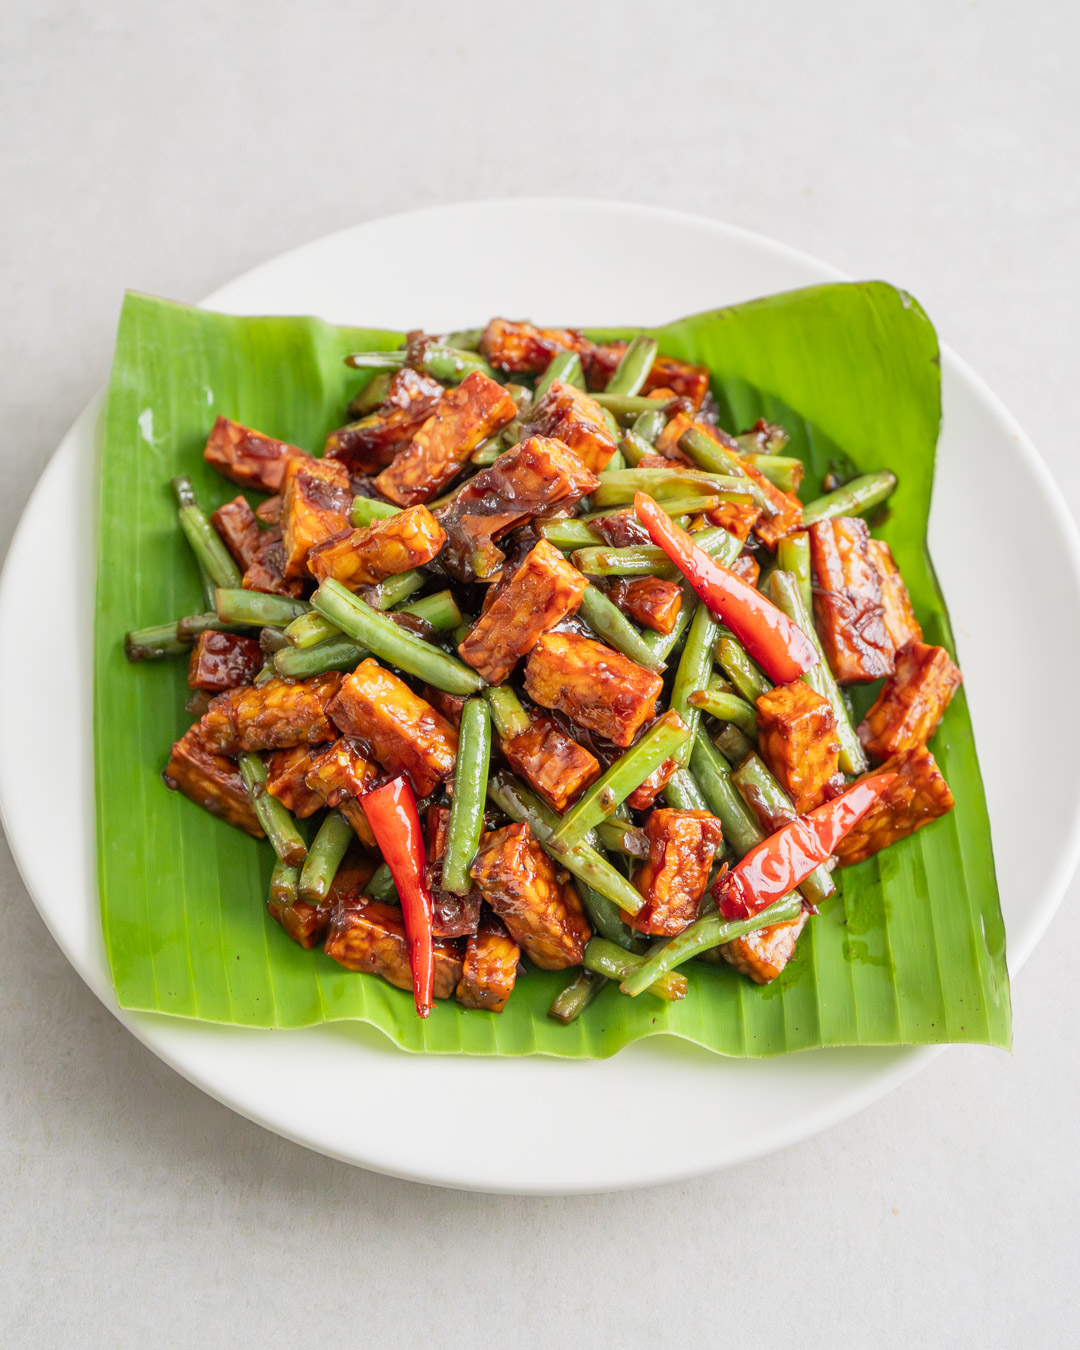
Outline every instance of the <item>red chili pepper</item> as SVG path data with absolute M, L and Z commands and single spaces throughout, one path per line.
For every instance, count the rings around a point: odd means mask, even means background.
M 870 809 L 896 777 L 896 773 L 881 773 L 856 782 L 842 794 L 783 827 L 754 848 L 731 870 L 718 878 L 713 888 L 713 895 L 724 918 L 735 920 L 750 918 L 794 889 L 821 863 L 833 853 L 838 844 Z
M 731 630 L 770 679 L 778 685 L 796 680 L 820 660 L 815 647 L 803 631 L 758 591 L 735 573 L 707 555 L 647 494 L 637 493 L 634 502 L 636 514 L 653 540 L 680 570 L 700 597 Z
M 414 793 L 404 776 L 400 776 L 363 795 L 359 800 L 383 857 L 390 870 L 400 898 L 418 1016 L 426 1018 L 432 1010 L 434 999 L 433 901 L 425 880 L 426 853 Z

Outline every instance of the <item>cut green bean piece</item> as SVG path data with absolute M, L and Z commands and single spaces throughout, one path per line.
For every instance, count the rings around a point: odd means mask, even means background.
M 813 608 L 812 583 L 812 572 L 810 556 L 809 536 L 806 531 L 798 531 L 787 536 L 779 541 L 776 554 L 777 570 L 788 572 L 794 576 L 807 616 L 812 616 Z
M 450 348 L 463 351 L 473 352 L 479 350 L 485 329 L 480 327 L 466 330 L 459 330 L 448 333 L 445 338 L 444 345 Z
M 803 524 L 808 527 L 820 521 L 841 516 L 855 515 L 868 511 L 888 498 L 896 488 L 897 480 L 896 475 L 889 471 L 881 471 L 853 479 L 842 487 L 811 502 L 803 507 Z
M 451 591 L 447 589 L 408 603 L 396 606 L 394 612 L 409 614 L 422 619 L 440 631 L 456 630 L 462 623 L 463 619 L 461 611 Z
M 376 372 L 353 397 L 348 404 L 347 412 L 350 419 L 359 420 L 379 407 L 387 398 L 393 376 L 391 372 Z
M 642 940 L 625 921 L 625 914 L 609 897 L 597 891 L 579 878 L 575 877 L 574 884 L 587 915 L 592 930 L 610 941 L 627 950 L 634 950 Z
M 495 372 L 486 360 L 477 353 L 453 348 L 439 344 L 430 343 L 425 347 L 421 361 L 423 369 L 435 379 L 452 384 L 459 383 L 475 370 L 479 370 L 490 378 L 495 378 Z M 406 364 L 406 351 L 399 350 L 391 352 L 356 352 L 345 356 L 345 364 L 358 369 L 392 371 L 400 369 Z
M 227 623 L 219 619 L 215 612 L 182 617 L 176 624 L 176 636 L 183 642 L 192 642 L 204 632 L 244 633 L 249 626 Z
M 684 769 L 689 763 L 693 737 L 700 723 L 701 713 L 690 704 L 690 694 L 707 688 L 713 665 L 713 651 L 721 627 L 720 622 L 705 603 L 699 600 L 673 684 L 669 706 L 678 714 L 689 729 L 690 734 L 675 757 Z
M 691 760 L 691 769 L 701 789 L 709 810 L 720 820 L 725 841 L 736 858 L 740 858 L 763 840 L 764 834 L 757 820 L 731 781 L 731 770 L 727 761 L 700 729 L 696 735 Z
M 691 811 L 709 810 L 708 804 L 693 774 L 688 769 L 680 768 L 663 788 L 663 795 L 669 807 L 676 810 Z
M 303 865 L 299 883 L 299 899 L 318 906 L 326 901 L 338 869 L 354 835 L 352 828 L 340 812 L 335 810 L 328 813 L 321 824 Z
M 586 948 L 583 960 L 585 967 L 612 980 L 627 980 L 637 975 L 645 964 L 647 958 L 624 950 L 600 937 L 591 939 Z M 687 986 L 685 977 L 662 970 L 655 979 L 648 980 L 643 987 L 656 996 L 667 1001 L 676 1001 L 685 997 Z
M 486 686 L 483 693 L 489 705 L 492 719 L 500 738 L 509 740 L 528 731 L 531 726 L 531 722 L 515 692 L 508 684 L 497 686 Z
M 620 447 L 625 463 L 631 467 L 636 467 L 644 457 L 655 453 L 654 446 L 631 430 L 624 433 L 620 440 Z
M 592 971 L 583 969 L 577 973 L 568 985 L 554 998 L 547 1015 L 565 1025 L 569 1025 L 580 1015 L 608 981 L 604 977 Z
M 666 668 L 643 641 L 641 633 L 606 595 L 590 583 L 585 589 L 578 612 L 581 619 L 602 639 L 633 661 L 647 669 L 660 673 Z
M 275 673 L 282 678 L 303 679 L 336 670 L 352 670 L 371 653 L 342 635 L 305 649 L 299 649 L 288 646 L 274 653 L 273 664 Z
M 676 398 L 656 399 L 638 395 L 633 396 L 605 391 L 591 394 L 591 397 L 602 407 L 618 416 L 635 417 L 643 412 L 656 410 L 664 412 L 671 408 L 676 402 Z
M 576 384 L 576 379 L 584 377 L 579 353 L 571 351 L 560 351 L 553 356 L 543 374 L 537 381 L 533 396 L 532 404 L 534 408 L 547 393 L 551 385 L 556 381 L 566 384 Z
M 388 865 L 384 862 L 378 866 L 365 887 L 365 894 L 372 899 L 387 903 L 396 903 L 398 897 L 396 887 Z
M 286 864 L 280 858 L 276 858 L 271 876 L 269 899 L 271 903 L 286 908 L 294 904 L 297 898 L 301 869 L 297 866 Z
M 178 503 L 179 522 L 199 565 L 203 568 L 215 587 L 240 587 L 242 578 L 240 571 L 222 539 L 197 503 L 190 479 L 182 476 L 172 479 L 172 487 Z
M 563 817 L 551 840 L 552 846 L 561 851 L 571 848 L 582 840 L 586 832 L 614 814 L 619 805 L 656 769 L 670 758 L 679 758 L 684 747 L 688 747 L 692 732 L 677 711 L 670 710 L 655 722 L 602 776 L 587 789 Z
M 490 467 L 508 447 L 499 434 L 483 442 L 470 456 L 470 463 L 482 468 Z
M 638 468 L 602 471 L 598 476 L 601 483 L 590 495 L 594 508 L 632 504 L 636 493 L 645 492 L 661 503 L 667 498 L 701 498 L 718 497 L 722 500 L 754 501 L 761 496 L 760 489 L 747 478 L 680 468 Z
M 782 898 L 750 919 L 737 921 L 725 921 L 717 912 L 697 920 L 676 937 L 656 946 L 638 968 L 622 980 L 620 988 L 627 995 L 636 996 L 653 986 L 654 981 L 703 951 L 716 947 L 771 925 L 792 920 L 801 912 L 803 903 L 800 895 L 793 893 Z
M 558 518 L 540 523 L 540 531 L 544 538 L 555 547 L 564 551 L 599 545 L 602 539 L 584 520 L 569 518 Z
M 239 768 L 258 820 L 278 857 L 292 867 L 301 864 L 307 856 L 307 848 L 291 814 L 281 802 L 267 791 L 267 768 L 257 754 L 245 753 L 238 757 Z
M 716 748 L 733 764 L 739 764 L 747 755 L 756 752 L 756 743 L 751 741 L 742 730 L 733 724 L 724 724 L 714 739 Z
M 311 607 L 305 600 L 238 588 L 220 588 L 215 591 L 214 607 L 218 617 L 222 622 L 262 627 L 275 627 L 284 628 L 301 615 L 309 611 Z
M 728 677 L 743 698 L 751 703 L 773 687 L 764 674 L 748 655 L 740 643 L 733 636 L 725 635 L 716 646 L 716 657 Z
M 469 869 L 481 840 L 491 746 L 491 717 L 486 700 L 474 697 L 466 700 L 462 709 L 455 769 L 453 796 L 448 824 L 445 851 L 442 861 L 442 885 L 445 890 L 460 895 L 468 893 L 472 886 Z
M 336 580 L 328 577 L 312 596 L 312 605 L 344 633 L 388 663 L 448 693 L 464 696 L 478 692 L 485 682 L 474 670 L 432 645 L 404 630 L 387 617 L 350 592 Z
M 284 631 L 284 636 L 291 645 L 300 649 L 308 648 L 327 640 L 341 636 L 340 630 L 321 615 L 314 611 L 309 611 L 292 621 Z
M 350 516 L 351 524 L 356 528 L 365 528 L 379 520 L 388 519 L 399 513 L 403 509 L 389 503 L 362 496 L 356 496 L 353 500 Z
M 610 851 L 615 851 L 637 859 L 647 859 L 650 851 L 648 839 L 643 830 L 633 826 L 630 822 L 616 818 L 611 818 L 597 825 L 596 832 L 602 845 Z
M 130 661 L 155 660 L 173 656 L 190 655 L 192 642 L 181 639 L 178 635 L 178 625 L 175 621 L 169 624 L 159 625 L 129 632 L 125 635 L 124 644 L 125 656 Z
M 369 602 L 375 610 L 386 610 L 400 606 L 407 598 L 425 585 L 427 581 L 425 574 L 418 569 L 412 569 L 385 578 L 374 590 L 374 595 Z
M 632 427 L 632 434 L 639 438 L 653 448 L 657 439 L 667 423 L 667 415 L 665 410 L 659 406 L 659 400 L 646 400 L 653 405 L 638 413 Z
M 731 780 L 753 812 L 767 821 L 772 833 L 797 818 L 790 798 L 757 754 L 753 753 L 747 756 L 731 774 Z M 807 899 L 816 906 L 835 892 L 835 885 L 827 868 L 821 864 L 798 886 Z
M 406 360 L 406 354 L 404 350 L 388 351 L 357 352 L 348 354 L 344 359 L 346 364 L 353 368 L 358 369 L 394 372 L 404 367 Z
M 604 391 L 608 395 L 634 396 L 638 394 L 650 372 L 658 350 L 657 339 L 639 334 L 629 344 L 623 354 Z
M 783 492 L 796 493 L 801 482 L 804 470 L 803 462 L 799 458 L 759 454 L 744 455 L 747 462 Z
M 575 550 L 570 561 L 585 575 L 653 575 L 666 578 L 681 579 L 681 573 L 659 546 L 642 544 L 624 548 L 588 547 Z M 692 535 L 694 542 L 706 553 L 727 565 L 737 557 L 742 547 L 741 543 L 726 530 L 720 527 L 708 527 Z
M 705 690 L 696 690 L 689 695 L 689 705 L 701 712 L 735 724 L 749 737 L 755 738 L 757 734 L 757 717 L 755 707 L 736 695 L 711 689 Z

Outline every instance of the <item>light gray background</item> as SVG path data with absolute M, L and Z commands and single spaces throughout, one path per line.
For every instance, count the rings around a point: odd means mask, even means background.
M 668 205 L 727 219 L 804 248 L 860 277 L 886 277 L 914 291 L 948 340 L 999 392 L 1029 430 L 1076 511 L 1080 490 L 1076 418 L 1078 266 L 1076 3 L 867 3 L 501 4 L 275 3 L 7 0 L 0 43 L 0 550 L 57 440 L 107 374 L 118 307 L 126 286 L 190 301 L 281 251 L 348 224 L 411 207 L 497 194 L 593 195 Z M 1076 1343 L 1078 1151 L 1076 884 L 1049 934 L 1015 983 L 1015 1052 L 957 1048 L 864 1115 L 786 1153 L 720 1175 L 636 1194 L 553 1200 L 478 1197 L 396 1182 L 319 1158 L 234 1116 L 173 1074 L 126 1034 L 67 966 L 32 908 L 5 849 L 0 864 L 0 1344 L 16 1347 L 301 1346 L 330 1343 L 429 1347 L 719 1344 L 1057 1346 Z M 644 1103 L 642 1149 L 677 1147 L 677 1123 L 652 1120 Z M 988 520 L 1022 568 L 1024 542 Z M 1047 676 L 1047 753 L 1055 753 L 1050 671 Z M 51 808 L 62 848 L 63 796 Z

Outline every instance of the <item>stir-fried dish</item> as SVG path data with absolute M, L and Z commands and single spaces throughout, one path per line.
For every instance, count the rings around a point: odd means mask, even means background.
M 778 978 L 821 903 L 835 892 L 834 869 L 860 862 L 949 812 L 953 798 L 927 747 L 962 677 L 945 649 L 926 643 L 889 545 L 870 534 L 897 482 L 891 470 L 824 482 L 825 495 L 804 505 L 798 494 L 804 470 L 781 427 L 761 421 L 737 434 L 721 428 L 707 369 L 660 353 L 653 338 L 597 345 L 580 332 L 494 318 L 486 328 L 439 337 L 413 332 L 400 350 L 349 355 L 364 382 L 321 456 L 220 416 L 210 430 L 204 458 L 243 492 L 206 514 L 187 479 L 174 479 L 179 521 L 204 580 L 207 612 L 126 635 L 130 659 L 186 656 L 194 725 L 172 746 L 164 783 L 274 849 L 268 912 L 294 942 L 410 991 L 425 1018 L 440 998 L 498 1014 L 531 967 L 568 973 L 549 1014 L 570 1023 L 610 980 L 628 997 L 684 998 L 688 959 L 729 966 L 759 985 Z M 846 688 L 875 683 L 880 692 L 856 726 Z

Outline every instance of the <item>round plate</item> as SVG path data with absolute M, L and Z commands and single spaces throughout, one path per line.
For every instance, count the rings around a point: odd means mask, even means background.
M 277 1033 L 116 1011 L 100 930 L 94 871 L 90 645 L 94 604 L 95 400 L 64 439 L 27 506 L 0 581 L 0 630 L 42 640 L 0 646 L 0 807 L 18 867 L 49 929 L 84 980 L 135 1035 L 192 1083 L 266 1128 L 337 1158 L 400 1176 L 449 1186 L 527 1193 L 587 1192 L 667 1182 L 729 1165 L 806 1137 L 871 1103 L 928 1061 L 934 1049 L 816 1051 L 767 1061 L 726 1060 L 671 1038 L 655 1038 L 602 1062 L 405 1055 L 365 1025 L 348 1023 Z M 930 529 L 932 553 L 952 614 L 982 760 L 1014 972 L 1046 926 L 1076 865 L 1080 835 L 1080 755 L 1080 702 L 1065 699 L 1054 708 L 1055 755 L 1045 756 L 1044 710 L 1031 691 L 1046 687 L 1046 672 L 1080 665 L 1080 548 L 1068 515 L 1042 462 L 1004 408 L 956 357 L 943 353 L 945 418 Z M 841 278 L 835 270 L 777 243 L 704 219 L 654 209 L 591 201 L 516 200 L 445 207 L 376 221 L 317 241 L 250 272 L 206 299 L 206 306 L 235 313 L 314 313 L 333 321 L 439 331 L 481 323 L 496 312 L 562 323 L 647 324 L 793 287 Z M 678 1147 L 647 1151 L 619 1122 L 639 1117 L 642 1101 L 663 1101 L 665 1118 L 679 1120 Z M 62 783 L 64 835 L 44 806 Z M 1024 541 L 1023 557 L 997 544 L 1007 521 L 1009 541 Z M 1055 577 L 1054 589 L 1027 587 L 1032 575 Z M 29 669 L 26 651 L 44 653 Z M 65 633 L 62 652 L 48 638 Z

